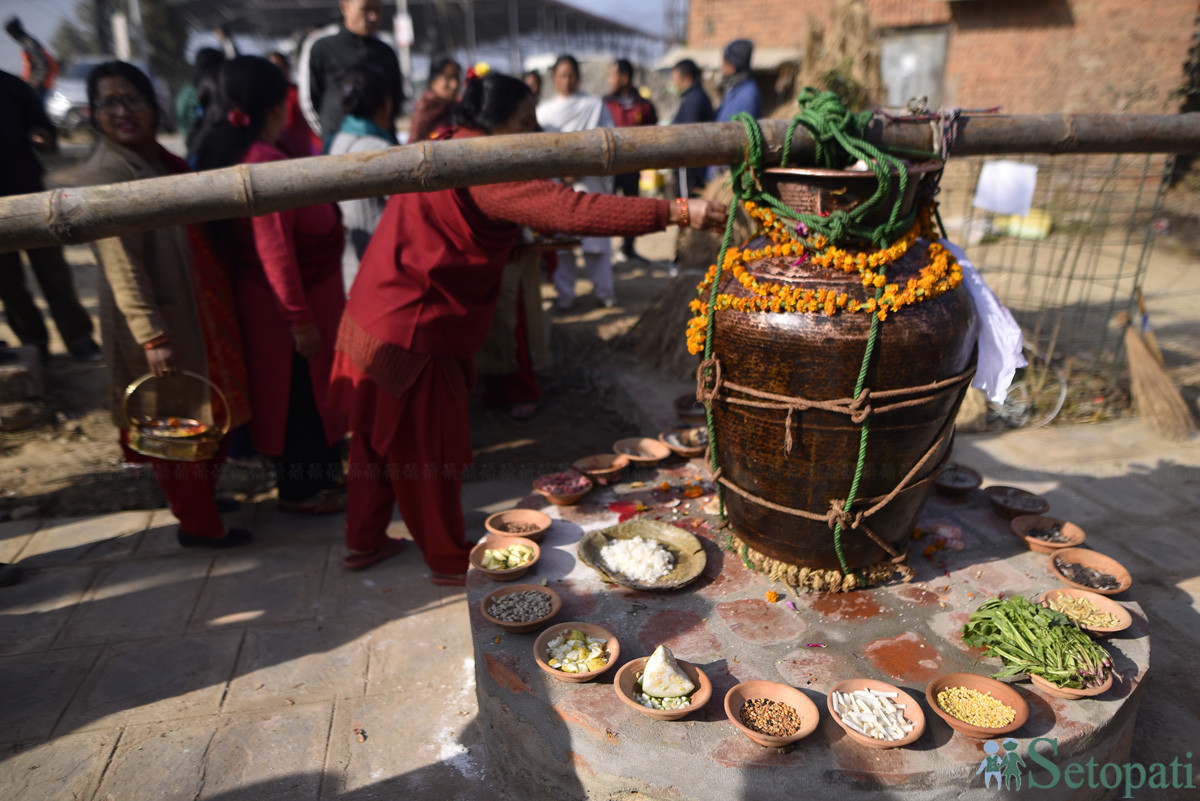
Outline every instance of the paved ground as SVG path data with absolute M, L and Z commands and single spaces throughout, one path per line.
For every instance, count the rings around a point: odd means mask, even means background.
M 341 570 L 340 520 L 282 516 L 270 500 L 238 511 L 235 521 L 255 530 L 255 545 L 227 554 L 184 552 L 173 543 L 173 519 L 164 511 L 122 513 L 93 519 L 9 522 L 0 526 L 0 561 L 19 561 L 28 571 L 23 583 L 0 591 L 0 797 L 29 799 L 317 799 L 402 798 L 424 792 L 455 799 L 498 798 L 478 742 L 470 634 L 463 593 L 433 587 L 415 552 L 359 575 Z M 1200 697 L 1180 690 L 1194 673 L 1192 662 L 1200 642 L 1200 543 L 1194 521 L 1200 513 L 1200 448 L 1161 443 L 1137 420 L 1089 427 L 1055 428 L 960 440 L 955 457 L 981 469 L 991 482 L 1016 483 L 1043 492 L 1064 515 L 1085 523 L 1090 543 L 1124 560 L 1136 579 L 1131 596 L 1149 612 L 1153 638 L 1150 682 L 1134 742 L 1134 758 L 1155 762 L 1193 749 L 1200 726 Z M 528 493 L 525 485 L 492 482 L 469 485 L 465 500 L 474 529 L 487 513 L 514 504 Z
M 413 551 L 360 575 L 340 569 L 342 520 L 285 517 L 268 501 L 242 508 L 230 521 L 254 529 L 256 543 L 229 554 L 183 552 L 173 541 L 173 518 L 165 511 L 127 512 L 95 518 L 0 523 L 0 561 L 20 563 L 27 571 L 21 584 L 0 590 L 0 798 L 136 801 L 155 798 L 263 801 L 267 799 L 502 798 L 480 748 L 471 643 L 464 593 L 431 587 L 421 559 Z M 1062 515 L 1084 523 L 1092 545 L 1121 559 L 1136 577 L 1131 595 L 1148 613 L 1153 637 L 1150 676 L 1133 743 L 1133 759 L 1147 764 L 1193 753 L 1200 729 L 1200 695 L 1194 691 L 1194 662 L 1200 639 L 1200 447 L 1162 442 L 1138 419 L 1115 423 L 959 438 L 955 458 L 979 468 L 991 483 L 1014 483 L 1045 493 Z M 1153 315 L 1175 314 L 1171 324 L 1193 326 L 1200 276 L 1193 259 L 1149 288 Z M 628 412 L 650 434 L 671 423 L 670 402 L 681 389 L 643 376 L 623 376 Z M 513 505 L 529 491 L 525 484 L 487 482 L 469 485 L 464 501 L 475 530 L 487 513 Z

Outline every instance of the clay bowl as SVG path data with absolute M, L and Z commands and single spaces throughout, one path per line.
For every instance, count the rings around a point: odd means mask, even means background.
M 469 561 L 472 567 L 496 581 L 510 581 L 515 580 L 525 575 L 532 566 L 536 564 L 540 557 L 540 548 L 537 543 L 530 539 L 522 537 L 512 536 L 499 537 L 492 535 L 484 538 L 472 548 L 469 554 Z M 483 566 L 484 553 L 489 549 L 501 550 L 513 545 L 523 545 L 532 549 L 533 553 L 532 559 L 527 563 L 518 567 L 501 570 L 487 568 Z
M 965 736 L 976 739 L 988 739 L 1017 730 L 1027 721 L 1029 714 L 1028 704 L 1014 688 L 989 677 L 968 673 L 948 673 L 935 677 L 926 687 L 926 699 L 928 704 L 951 728 Z M 1015 713 L 1013 721 L 1005 726 L 999 727 L 985 727 L 969 724 L 954 717 L 941 708 L 937 701 L 937 696 L 940 691 L 954 687 L 964 687 L 984 693 L 989 693 L 997 700 L 1013 709 Z
M 590 681 L 610 669 L 620 657 L 620 645 L 616 636 L 601 626 L 577 621 L 554 624 L 544 630 L 538 637 L 533 646 L 535 660 L 541 669 L 557 680 L 569 683 L 582 683 Z M 561 635 L 574 629 L 578 629 L 588 636 L 606 640 L 606 647 L 609 657 L 604 667 L 595 671 L 576 673 L 567 673 L 551 667 L 547 661 L 547 648 L 550 641 Z
M 617 478 L 620 474 L 630 463 L 629 457 L 622 454 L 599 454 L 582 458 L 573 463 L 573 469 L 585 475 L 601 486 L 606 485 Z
M 530 509 L 511 509 L 488 516 L 484 523 L 485 527 L 489 534 L 496 537 L 521 537 L 538 543 L 552 523 L 552 519 L 541 511 Z M 510 526 L 519 526 L 523 527 L 536 526 L 536 530 L 526 531 L 509 531 Z
M 648 467 L 656 465 L 672 453 L 666 445 L 656 439 L 645 437 L 636 437 L 618 440 L 613 447 L 615 453 L 627 456 L 633 465 L 643 467 Z
M 1020 516 L 1037 515 L 1044 515 L 1050 508 L 1049 502 L 1037 495 L 1015 487 L 998 485 L 988 486 L 984 490 L 995 512 L 1002 517 L 1010 520 Z
M 672 453 L 684 458 L 691 458 L 703 455 L 707 447 L 707 429 L 684 427 L 661 433 L 658 438 Z M 698 441 L 698 432 L 704 432 L 704 441 Z
M 870 748 L 883 749 L 907 746 L 920 738 L 925 728 L 925 716 L 918 702 L 908 694 L 899 688 L 881 681 L 866 679 L 852 679 L 839 682 L 832 687 L 827 698 L 827 707 L 834 720 L 844 729 L 851 739 Z M 849 727 L 835 710 L 833 692 L 848 693 L 858 690 L 869 690 L 898 693 L 892 700 L 897 704 L 904 707 L 903 714 L 906 720 L 914 725 L 913 730 L 899 740 L 882 740 L 862 734 Z
M 1104 595 L 1116 595 L 1129 589 L 1133 581 L 1128 570 L 1114 559 L 1087 548 L 1066 548 L 1058 551 L 1050 556 L 1050 567 L 1060 581 L 1070 587 Z M 1076 583 L 1067 578 L 1058 568 L 1055 563 L 1056 558 L 1066 562 L 1079 564 L 1113 576 L 1118 582 L 1118 587 L 1110 590 L 1103 590 Z
M 683 660 L 676 660 L 679 666 L 697 687 L 691 696 L 691 704 L 680 709 L 662 710 L 645 707 L 636 700 L 638 678 L 643 671 L 649 657 L 641 657 L 631 661 L 620 668 L 614 678 L 613 686 L 618 696 L 626 705 L 639 712 L 653 718 L 661 720 L 676 720 L 703 708 L 712 697 L 712 684 L 704 672 L 696 666 Z
M 522 584 L 516 584 L 499 588 L 487 594 L 481 601 L 481 612 L 485 619 L 511 633 L 529 633 L 543 626 L 561 610 L 562 602 L 561 596 L 552 589 L 540 585 Z M 535 591 L 548 595 L 551 602 L 551 610 L 549 614 L 533 620 L 516 623 L 499 620 L 491 615 L 488 611 L 493 601 L 503 596 L 526 591 Z
M 1073 588 L 1063 588 L 1044 592 L 1038 601 L 1048 606 L 1051 598 L 1063 595 L 1079 598 L 1085 598 L 1102 611 L 1116 616 L 1120 619 L 1117 625 L 1110 627 L 1091 626 L 1079 624 L 1081 628 L 1090 633 L 1100 635 L 1106 635 L 1122 631 L 1132 624 L 1132 615 L 1124 606 L 1104 596 L 1091 591 Z
M 962 496 L 979 487 L 982 483 L 982 476 L 975 470 L 964 465 L 952 462 L 947 464 L 934 480 L 934 487 L 944 495 L 955 497 Z
M 592 489 L 593 483 L 589 477 L 574 471 L 544 475 L 534 481 L 534 489 L 541 494 L 551 503 L 557 505 L 572 505 L 578 502 L 586 493 Z M 579 491 L 565 492 L 551 492 L 544 487 L 551 482 L 561 484 L 570 482 L 575 486 L 580 487 Z
M 693 391 L 675 398 L 674 405 L 679 420 L 686 425 L 695 426 L 705 425 L 707 420 L 705 407 L 696 397 Z
M 1077 689 L 1065 687 L 1060 687 L 1045 679 L 1036 675 L 1029 676 L 1031 682 L 1035 688 L 1044 693 L 1055 697 L 1074 700 L 1080 698 L 1097 696 L 1106 692 L 1113 686 L 1113 674 L 1110 670 L 1105 681 L 1096 687 L 1085 689 Z
M 1041 515 L 1023 515 L 1012 519 L 1010 526 L 1013 532 L 1022 539 L 1031 550 L 1038 553 L 1050 554 L 1065 548 L 1074 547 L 1083 543 L 1086 538 L 1084 530 L 1075 524 L 1055 518 Z M 1050 542 L 1028 534 L 1032 530 L 1043 529 L 1059 523 L 1065 542 Z
M 805 738 L 815 730 L 819 722 L 819 711 L 815 704 L 801 691 L 788 685 L 766 680 L 753 680 L 737 684 L 728 691 L 724 700 L 724 708 L 729 721 L 740 731 L 755 743 L 768 748 L 781 748 Z M 795 710 L 801 721 L 801 729 L 789 736 L 777 736 L 759 733 L 741 723 L 740 715 L 742 708 L 747 701 L 760 698 L 787 704 Z

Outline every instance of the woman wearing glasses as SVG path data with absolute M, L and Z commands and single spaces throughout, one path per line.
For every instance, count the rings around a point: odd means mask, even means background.
M 175 226 L 99 240 L 91 245 L 105 277 L 99 287 L 100 317 L 104 353 L 110 375 L 110 402 L 127 461 L 150 461 L 174 515 L 180 520 L 177 539 L 182 546 L 227 547 L 249 542 L 250 532 L 226 526 L 219 516 L 214 492 L 217 474 L 225 452 L 224 442 L 217 459 L 189 464 L 144 457 L 130 451 L 122 403 L 125 386 L 148 371 L 159 377 L 184 369 L 207 377 L 226 394 L 233 427 L 250 418 L 241 340 L 228 276 L 212 257 L 199 230 Z M 98 132 L 97 148 L 79 172 L 80 185 L 107 184 L 188 172 L 187 163 L 162 148 L 155 139 L 159 113 L 151 81 L 136 66 L 115 60 L 97 66 L 88 77 L 88 95 L 92 121 Z

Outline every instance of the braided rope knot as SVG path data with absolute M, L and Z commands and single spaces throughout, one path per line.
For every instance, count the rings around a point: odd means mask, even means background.
M 864 387 L 861 391 L 850 403 L 848 407 L 851 421 L 857 424 L 861 424 L 873 413 L 873 409 L 870 403 L 870 389 Z
M 866 515 L 863 511 L 852 512 L 846 509 L 846 501 L 842 499 L 831 499 L 829 510 L 824 519 L 831 530 L 839 526 L 845 530 L 856 529 L 860 527 Z

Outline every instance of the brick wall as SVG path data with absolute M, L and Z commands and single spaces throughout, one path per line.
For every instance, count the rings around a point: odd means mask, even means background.
M 1182 69 L 1200 12 L 1198 0 L 983 0 L 866 0 L 872 24 L 880 28 L 945 25 L 949 31 L 944 104 L 971 108 L 1000 105 L 1006 113 L 1091 112 L 1157 112 L 1175 110 L 1179 103 L 1168 96 L 1182 83 Z M 691 0 L 689 19 L 689 46 L 720 47 L 734 38 L 745 37 L 764 47 L 801 47 L 810 18 L 826 19 L 834 0 Z

